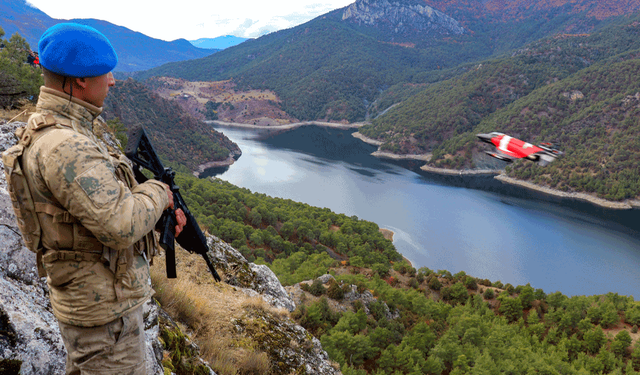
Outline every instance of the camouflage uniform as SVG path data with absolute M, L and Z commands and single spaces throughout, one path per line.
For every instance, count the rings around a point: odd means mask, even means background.
M 93 131 L 102 109 L 52 89 L 42 87 L 36 111 L 29 119 L 27 129 L 52 121 L 58 123 L 35 133 L 34 140 L 24 154 L 23 165 L 42 228 L 43 264 L 46 271 L 53 311 L 59 322 L 68 353 L 68 373 L 114 373 L 131 374 L 145 373 L 113 352 L 113 343 L 131 335 L 138 343 L 145 338 L 141 320 L 141 306 L 152 294 L 149 273 L 149 261 L 156 251 L 152 230 L 168 203 L 168 197 L 164 185 L 154 179 L 138 185 L 133 177 L 130 165 L 123 156 L 109 153 L 103 143 L 97 139 Z M 99 358 L 111 357 L 121 367 L 108 369 L 100 365 Z M 129 343 L 121 349 L 131 355 L 131 345 L 138 345 Z M 89 343 L 87 338 L 94 335 L 97 342 Z M 92 361 L 88 366 L 81 363 Z M 144 346 L 141 350 L 144 361 Z

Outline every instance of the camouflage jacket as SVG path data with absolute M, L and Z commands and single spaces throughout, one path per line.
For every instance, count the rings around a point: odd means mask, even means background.
M 99 115 L 103 109 L 51 89 L 42 86 L 36 111 L 29 119 L 27 129 L 45 121 L 60 123 L 38 131 L 23 156 L 23 165 L 42 230 L 43 264 L 47 274 L 51 302 L 55 316 L 64 323 L 80 326 L 95 326 L 105 324 L 145 302 L 153 292 L 150 283 L 148 258 L 156 253 L 152 230 L 168 203 L 168 197 L 163 185 L 154 179 L 138 185 L 133 177 L 130 165 L 124 156 L 110 153 L 104 143 L 95 136 L 94 129 L 104 125 Z

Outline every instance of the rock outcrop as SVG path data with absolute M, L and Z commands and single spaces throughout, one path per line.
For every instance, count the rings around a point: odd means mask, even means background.
M 354 309 L 355 301 L 359 302 L 367 315 L 371 313 L 370 308 L 372 303 L 379 301 L 369 290 L 365 290 L 359 291 L 357 285 L 352 284 L 343 286 L 344 294 L 341 300 L 337 301 L 332 299 L 328 299 L 329 306 L 334 310 L 342 312 Z M 329 274 L 324 274 L 313 280 L 306 280 L 285 288 L 293 300 L 294 303 L 301 304 L 306 300 L 314 299 L 311 294 L 303 289 L 302 285 L 310 286 L 317 280 L 326 288 L 328 283 L 337 282 L 333 275 Z M 399 314 L 397 310 L 392 312 L 385 302 L 381 302 L 381 306 L 385 315 L 388 320 L 399 319 Z
M 456 20 L 441 12 L 421 2 L 414 1 L 364 0 L 358 0 L 346 8 L 341 19 L 362 25 L 374 27 L 385 28 L 396 34 L 409 36 L 414 35 L 422 35 L 430 33 L 441 35 L 460 35 L 466 31 Z
M 276 276 L 267 266 L 250 263 L 235 249 L 225 242 L 216 237 L 211 235 L 207 235 L 208 246 L 211 250 L 210 255 L 211 260 L 221 272 L 224 282 L 242 288 L 248 295 L 260 295 L 266 302 L 275 307 L 284 308 L 291 312 L 297 307 Z

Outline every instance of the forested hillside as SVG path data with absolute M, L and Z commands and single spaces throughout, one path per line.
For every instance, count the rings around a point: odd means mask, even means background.
M 212 81 L 233 78 L 240 88 L 267 89 L 275 91 L 283 102 L 283 109 L 291 115 L 302 120 L 322 119 L 355 121 L 364 118 L 366 110 L 365 102 L 373 102 L 380 89 L 400 81 L 410 80 L 412 75 L 425 70 L 434 70 L 440 63 L 440 57 L 420 49 L 408 48 L 380 42 L 363 34 L 356 34 L 346 25 L 339 21 L 339 15 L 336 11 L 311 22 L 302 27 L 279 31 L 225 50 L 206 58 L 183 63 L 167 64 L 135 76 L 140 79 L 151 76 L 172 76 L 194 81 Z M 456 52 L 451 44 L 451 54 Z
M 620 61 L 597 65 L 559 83 L 544 88 L 483 122 L 476 130 L 501 128 L 508 133 L 535 141 L 552 140 L 566 153 L 559 160 L 544 168 L 532 163 L 516 163 L 509 171 L 509 175 L 565 191 L 585 191 L 613 201 L 640 196 L 640 137 L 640 82 L 637 78 L 637 73 L 640 68 L 640 51 L 620 57 Z
M 15 34 L 8 38 L 3 38 L 5 34 L 4 30 L 0 27 L 0 56 L 0 109 L 5 108 L 18 107 L 20 102 L 26 100 L 34 101 L 39 91 L 39 87 L 43 84 L 40 69 L 36 67 L 26 63 L 29 49 L 29 45 L 23 37 L 18 34 Z
M 636 16 L 588 35 L 562 35 L 533 43 L 515 52 L 511 57 L 470 65 L 463 75 L 428 86 L 421 92 L 410 97 L 401 97 L 398 105 L 360 130 L 364 135 L 384 141 L 383 149 L 399 153 L 416 153 L 433 152 L 431 166 L 447 168 L 475 168 L 483 166 L 486 156 L 477 152 L 487 148 L 478 143 L 475 134 L 482 132 L 500 131 L 533 143 L 554 142 L 566 155 L 547 167 L 519 161 L 508 171 L 511 176 L 567 191 L 594 193 L 603 198 L 617 200 L 637 197 L 640 193 L 640 186 L 637 182 L 637 160 L 640 150 L 633 142 L 637 137 L 624 137 L 640 130 L 636 113 L 635 96 L 640 90 L 640 80 L 634 72 L 638 64 L 640 25 Z
M 169 64 L 135 75 L 139 80 L 152 76 L 170 76 L 196 81 L 214 81 L 232 79 L 242 88 L 265 89 L 274 91 L 282 101 L 282 108 L 292 116 L 302 120 L 359 121 L 365 119 L 372 103 L 388 88 L 399 83 L 426 83 L 443 79 L 442 70 L 506 53 L 538 39 L 565 32 L 590 32 L 595 28 L 613 22 L 614 18 L 597 18 L 579 12 L 566 14 L 564 1 L 554 2 L 525 11 L 518 7 L 515 16 L 505 17 L 499 8 L 509 9 L 513 2 L 493 3 L 493 11 L 482 1 L 455 2 L 406 0 L 395 2 L 369 1 L 371 14 L 362 16 L 378 17 L 374 12 L 383 9 L 389 14 L 401 13 L 411 6 L 429 5 L 461 22 L 465 31 L 460 34 L 419 32 L 425 19 L 416 18 L 413 24 L 402 26 L 403 30 L 414 30 L 397 33 L 384 19 L 373 25 L 363 24 L 356 18 L 347 17 L 347 7 L 333 11 L 297 27 L 272 33 L 201 59 Z M 598 2 L 583 0 L 579 5 L 590 9 Z M 638 8 L 630 5 L 625 8 L 630 11 Z
M 122 142 L 126 138 L 126 134 L 131 127 L 138 126 L 144 126 L 153 142 L 154 147 L 164 160 L 186 166 L 191 171 L 195 170 L 198 165 L 213 161 L 221 161 L 233 156 L 237 157 L 242 153 L 237 145 L 221 133 L 184 112 L 178 104 L 169 101 L 152 92 L 145 86 L 131 79 L 123 81 L 117 81 L 116 86 L 111 88 L 108 96 L 105 102 L 103 115 L 117 132 Z
M 403 95 L 396 98 L 395 103 L 402 103 L 360 130 L 363 134 L 386 142 L 383 148 L 400 153 L 410 153 L 430 151 L 445 140 L 471 130 L 490 114 L 542 87 L 562 80 L 593 64 L 619 54 L 640 48 L 640 29 L 637 16 L 620 24 L 613 25 L 590 35 L 561 35 L 530 44 L 516 51 L 509 57 L 492 60 L 457 68 L 458 75 L 430 85 L 421 92 L 411 96 Z M 409 143 L 410 135 L 417 140 Z
M 383 238 L 375 224 L 307 205 L 251 192 L 217 179 L 204 180 L 181 174 L 178 181 L 190 206 L 205 229 L 228 240 L 249 259 L 267 263 L 285 285 L 316 279 L 313 283 L 302 284 L 303 297 L 292 317 L 322 341 L 323 347 L 346 375 L 460 374 L 510 373 L 515 374 L 545 373 L 552 374 L 637 374 L 640 369 L 640 346 L 637 341 L 640 321 L 640 304 L 631 298 L 612 293 L 606 295 L 567 297 L 558 292 L 549 294 L 528 285 L 514 287 L 499 281 L 481 280 L 461 272 L 454 275 L 445 270 L 415 269 L 398 254 L 391 243 Z M 366 306 L 360 301 L 345 300 L 346 293 L 354 293 L 349 285 L 355 285 L 358 293 L 371 292 L 377 299 Z M 316 278 L 328 272 L 336 278 L 324 285 Z

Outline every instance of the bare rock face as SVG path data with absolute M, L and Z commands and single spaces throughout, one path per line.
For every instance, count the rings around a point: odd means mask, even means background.
M 395 34 L 411 36 L 423 35 L 431 33 L 442 35 L 459 35 L 464 33 L 465 29 L 453 18 L 418 1 L 358 0 L 346 8 L 341 19 L 362 25 L 390 30 Z
M 3 164 L 0 158 L 0 359 L 0 365 L 10 373 L 33 374 L 64 374 L 66 352 L 61 339 L 57 322 L 51 311 L 46 284 L 37 274 L 35 255 L 24 246 L 20 232 L 15 222 L 15 217 L 8 193 Z M 16 143 L 14 132 L 17 127 L 24 126 L 24 123 L 13 123 L 9 125 L 0 125 L 0 152 Z
M 233 321 L 239 336 L 260 337 L 259 349 L 267 353 L 270 359 L 271 365 L 270 374 L 289 374 L 296 373 L 314 375 L 338 375 L 342 372 L 332 365 L 326 352 L 322 348 L 320 341 L 315 337 L 310 336 L 304 328 L 289 319 L 278 319 L 257 309 L 249 313 L 252 319 L 238 319 Z
M 295 310 L 296 306 L 276 276 L 267 266 L 250 263 L 235 249 L 225 242 L 216 237 L 211 235 L 207 235 L 207 242 L 210 249 L 210 257 L 213 263 L 221 269 L 224 280 L 228 284 L 243 288 L 249 295 L 260 294 L 265 301 L 273 306 L 286 309 L 290 311 Z

